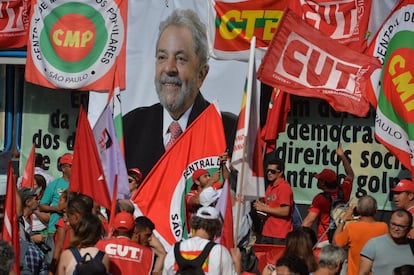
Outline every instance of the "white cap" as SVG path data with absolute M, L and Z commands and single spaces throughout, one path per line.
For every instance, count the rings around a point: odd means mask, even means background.
M 216 219 L 220 219 L 220 213 L 214 207 L 208 206 L 203 206 L 198 209 L 196 213 L 196 216 L 203 219 L 209 219 L 211 220 Z
M 217 201 L 220 196 L 221 192 L 221 190 L 216 191 L 213 187 L 208 187 L 204 189 L 203 189 L 200 194 L 199 197 L 200 204 L 203 206 L 209 206 L 213 203 Z

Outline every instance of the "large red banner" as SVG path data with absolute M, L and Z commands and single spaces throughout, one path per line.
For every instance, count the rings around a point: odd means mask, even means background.
M 357 52 L 331 39 L 302 20 L 291 10 L 287 9 L 276 33 L 259 68 L 258 77 L 261 81 L 273 87 L 277 87 L 286 92 L 302 96 L 314 97 L 326 100 L 337 111 L 350 113 L 359 116 L 365 116 L 370 108 L 365 95 L 365 89 L 369 77 L 373 70 L 381 66 L 376 59 Z
M 213 1 L 214 7 L 210 13 L 209 24 L 209 35 L 212 41 L 212 55 L 218 58 L 229 59 L 248 59 L 248 54 L 252 37 L 256 36 L 256 47 L 266 49 L 272 39 L 282 17 L 284 9 L 287 7 L 288 0 L 234 1 L 228 2 L 217 0 Z
M 363 52 L 367 48 L 368 30 L 368 25 L 370 18 L 370 14 L 372 1 L 370 0 L 359 1 L 353 0 L 339 0 L 334 1 L 330 0 L 320 0 L 316 1 L 308 0 L 289 1 L 289 7 L 306 22 L 331 38 L 359 52 Z
M 18 48 L 25 47 L 27 40 L 27 32 L 29 21 L 29 0 L 15 1 L 9 1 L 0 1 L 0 49 Z

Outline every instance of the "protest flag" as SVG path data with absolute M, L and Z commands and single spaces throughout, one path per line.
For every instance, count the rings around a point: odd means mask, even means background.
M 184 195 L 190 190 L 193 183 L 191 177 L 194 171 L 200 168 L 206 169 L 211 173 L 220 168 L 220 161 L 218 156 L 224 152 L 226 147 L 223 125 L 220 113 L 215 104 L 210 104 L 184 132 L 179 137 L 175 142 L 165 153 L 152 169 L 139 188 L 132 199 L 136 205 L 139 213 L 148 217 L 157 225 L 156 232 L 162 242 L 166 246 L 170 246 L 183 238 L 187 238 L 186 222 L 185 218 Z
M 368 49 L 366 53 L 378 59 L 382 65 L 382 69 L 378 69 L 372 79 L 372 88 L 370 97 L 372 105 L 376 108 L 375 129 L 375 137 L 381 143 L 410 171 L 412 176 L 414 175 L 414 158 L 412 158 L 414 150 L 414 98 L 412 95 L 414 88 L 412 73 L 414 65 L 413 54 L 414 35 L 413 30 L 414 25 L 409 15 L 414 14 L 414 0 L 405 0 L 398 3 L 379 29 Z
M 113 116 L 110 106 L 107 104 L 98 119 L 93 129 L 93 133 L 102 165 L 108 186 L 108 190 L 110 190 L 110 195 L 111 197 L 114 187 L 115 178 L 117 175 L 118 181 L 118 190 L 117 199 L 125 199 L 130 197 L 129 192 L 129 187 L 127 171 L 124 158 L 121 152 L 120 146 L 115 132 Z
M 262 129 L 261 136 L 265 144 L 266 154 L 276 150 L 276 141 L 278 134 L 285 131 L 287 119 L 288 114 L 290 110 L 290 94 L 284 92 L 277 88 L 274 88 L 272 92 L 271 97 L 269 103 L 266 122 Z
M 258 70 L 258 78 L 264 83 L 273 87 L 277 87 L 286 92 L 296 95 L 324 99 L 338 112 L 347 112 L 363 118 L 369 110 L 369 103 L 366 97 L 365 90 L 372 72 L 380 66 L 379 62 L 373 57 L 355 51 L 341 44 L 325 35 L 305 22 L 291 10 L 287 9 Z
M 25 187 L 34 188 L 34 181 L 35 161 L 35 145 L 33 144 L 28 158 L 26 163 L 24 173 L 22 178 L 21 187 L 21 188 Z
M 77 132 L 76 130 L 73 161 L 69 187 L 69 190 L 82 193 L 91 197 L 99 205 L 103 206 L 110 210 L 111 202 L 100 158 L 92 131 L 86 114 L 82 106 L 81 106 L 79 114 Z
M 20 274 L 20 251 L 19 230 L 19 226 L 17 216 L 16 198 L 17 194 L 17 190 L 16 185 L 14 181 L 13 172 L 11 161 L 10 160 L 8 164 L 7 177 L 7 182 L 5 206 L 4 213 L 3 228 L 2 237 L 4 241 L 9 242 L 12 246 L 14 250 L 15 254 L 15 261 L 13 267 L 13 271 L 18 275 Z

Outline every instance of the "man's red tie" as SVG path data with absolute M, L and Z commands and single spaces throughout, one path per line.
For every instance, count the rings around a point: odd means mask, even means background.
M 169 129 L 170 135 L 170 139 L 166 145 L 165 148 L 166 150 L 170 148 L 172 144 L 176 141 L 182 132 L 182 130 L 179 123 L 175 121 L 173 121 L 170 125 L 168 129 Z

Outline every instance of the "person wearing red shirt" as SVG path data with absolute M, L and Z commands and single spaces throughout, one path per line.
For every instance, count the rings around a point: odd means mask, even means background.
M 151 249 L 132 240 L 131 239 L 135 226 L 135 221 L 133 215 L 127 212 L 118 212 L 114 219 L 114 233 L 112 238 L 99 241 L 96 245 L 98 249 L 104 252 L 109 256 L 110 262 L 110 273 L 114 275 L 129 274 L 149 274 L 158 272 L 161 270 L 152 270 L 154 258 L 154 254 Z
M 330 169 L 323 169 L 321 173 L 313 175 L 318 181 L 317 185 L 323 192 L 316 195 L 313 199 L 311 204 L 308 209 L 308 213 L 302 223 L 302 226 L 311 227 L 314 222 L 317 221 L 317 225 L 318 247 L 321 247 L 329 243 L 328 232 L 330 228 L 331 216 L 331 207 L 332 201 L 335 201 L 338 197 L 339 192 L 343 192 L 343 200 L 348 203 L 352 190 L 352 184 L 354 177 L 354 173 L 350 164 L 350 163 L 345 155 L 341 145 L 340 144 L 336 150 L 336 153 L 340 158 L 343 164 L 345 170 L 346 176 L 342 184 L 338 184 L 336 173 Z
M 262 235 L 255 243 L 270 244 L 284 244 L 287 233 L 291 232 L 293 229 L 292 219 L 293 203 L 293 194 L 291 186 L 284 178 L 284 164 L 281 160 L 271 159 L 267 165 L 266 174 L 269 185 L 266 189 L 264 201 L 258 200 L 254 202 L 253 207 L 267 216 L 263 226 Z

